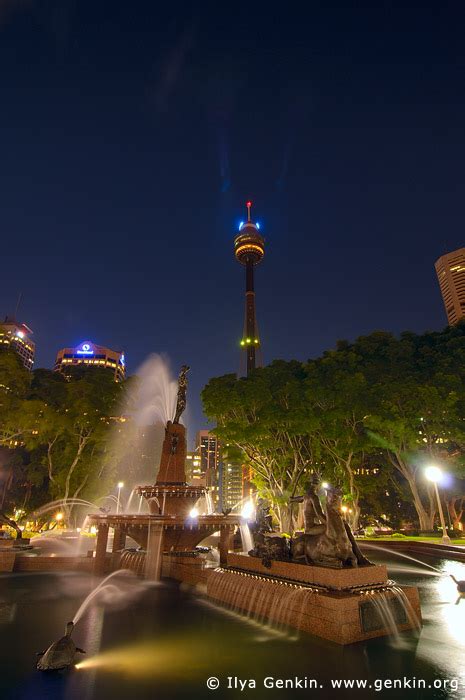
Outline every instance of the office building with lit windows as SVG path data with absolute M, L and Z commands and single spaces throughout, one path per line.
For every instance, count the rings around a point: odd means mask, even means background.
M 7 316 L 2 324 L 0 324 L 0 345 L 5 349 L 10 349 L 16 352 L 25 368 L 30 371 L 33 367 L 35 352 L 35 344 L 31 339 L 32 331 L 29 327 L 22 323 L 18 323 L 15 319 Z
M 435 264 L 436 271 L 449 325 L 453 325 L 465 317 L 465 248 L 461 248 L 450 253 L 445 254 L 438 259 Z
M 221 449 L 220 444 L 216 436 L 208 430 L 203 429 L 197 432 L 195 447 L 195 452 L 200 460 L 200 473 L 204 479 L 205 485 L 208 489 L 216 512 L 220 504 L 220 488 L 219 484 L 220 474 L 220 459 Z
M 66 374 L 66 369 L 71 366 L 81 365 L 104 368 L 113 372 L 114 380 L 118 382 L 124 380 L 125 376 L 125 357 L 123 352 L 112 350 L 106 347 L 95 344 L 89 341 L 85 341 L 76 347 L 72 347 L 64 348 L 58 351 L 55 362 L 54 370 Z
M 221 510 L 229 510 L 234 508 L 243 500 L 242 469 L 242 464 L 236 460 L 228 458 L 227 447 L 224 450 L 221 458 L 219 471 L 220 475 L 219 482 L 219 501 Z
M 205 487 L 205 475 L 202 471 L 201 466 L 201 459 L 199 453 L 195 451 L 191 451 L 186 453 L 186 463 L 185 467 L 187 484 L 194 486 Z

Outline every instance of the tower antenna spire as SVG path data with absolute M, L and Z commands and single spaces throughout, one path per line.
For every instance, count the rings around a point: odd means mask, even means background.
M 250 222 L 251 220 L 251 209 L 252 203 L 250 200 L 246 202 L 247 210 L 248 214 L 248 218 L 247 221 Z

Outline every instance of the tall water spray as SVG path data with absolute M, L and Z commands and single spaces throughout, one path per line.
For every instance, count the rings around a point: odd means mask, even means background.
M 126 481 L 127 495 L 132 487 L 154 481 L 156 465 L 159 465 L 165 426 L 168 421 L 173 419 L 176 404 L 177 388 L 177 381 L 174 377 L 167 358 L 157 354 L 151 354 L 138 369 L 132 386 L 127 393 L 124 404 L 119 410 L 120 415 L 130 420 L 123 425 L 115 426 L 113 438 L 113 451 L 116 456 L 117 474 Z M 128 512 L 137 512 L 140 508 L 140 504 L 136 504 L 133 497 L 128 500 Z

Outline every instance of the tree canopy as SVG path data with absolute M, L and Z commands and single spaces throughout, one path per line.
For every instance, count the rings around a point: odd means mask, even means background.
M 419 527 L 424 530 L 433 529 L 436 507 L 431 486 L 425 479 L 424 468 L 432 463 L 442 466 L 455 480 L 453 499 L 461 498 L 459 480 L 464 475 L 465 435 L 465 325 L 461 324 L 441 331 L 422 334 L 404 333 L 398 338 L 389 333 L 377 332 L 359 338 L 354 342 L 340 341 L 336 348 L 304 363 L 279 361 L 256 371 L 248 378 L 236 378 L 235 374 L 212 379 L 204 389 L 202 396 L 206 415 L 217 421 L 219 437 L 242 449 L 245 459 L 253 468 L 256 484 L 272 502 L 278 519 L 284 528 L 290 525 L 285 505 L 290 495 L 303 486 L 310 470 L 333 476 L 345 489 L 347 501 L 352 504 L 354 525 L 358 519 L 360 500 L 372 490 L 373 480 L 360 475 L 372 471 L 367 466 L 377 464 L 378 485 L 397 505 L 408 494 L 417 515 Z

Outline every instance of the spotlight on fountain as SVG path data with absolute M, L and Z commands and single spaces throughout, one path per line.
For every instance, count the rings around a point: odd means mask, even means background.
M 252 500 L 250 500 L 245 502 L 242 508 L 241 513 L 241 517 L 245 519 L 246 520 L 252 520 L 254 517 L 255 512 L 255 508 Z
M 195 519 L 199 516 L 199 510 L 195 507 L 190 510 L 189 515 L 190 518 Z

